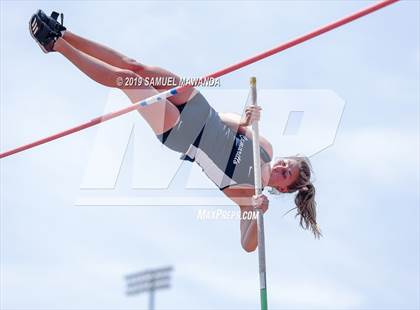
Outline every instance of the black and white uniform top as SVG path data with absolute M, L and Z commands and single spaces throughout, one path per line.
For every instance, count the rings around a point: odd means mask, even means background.
M 181 159 L 196 162 L 220 190 L 233 185 L 254 185 L 253 149 L 252 140 L 228 127 L 220 118 L 218 114 L 209 104 L 202 94 L 197 92 L 188 102 L 177 107 L 180 112 L 180 118 L 178 123 L 170 130 L 162 134 L 157 136 L 164 145 L 175 151 L 182 153 Z M 269 154 L 260 146 L 260 154 L 262 161 L 267 162 L 271 161 Z

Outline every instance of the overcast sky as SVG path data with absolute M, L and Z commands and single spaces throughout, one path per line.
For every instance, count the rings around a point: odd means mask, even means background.
M 261 132 L 273 142 L 276 156 L 285 156 L 297 150 L 311 156 L 317 190 L 318 218 L 324 237 L 318 241 L 300 227 L 292 212 L 283 216 L 293 205 L 293 195 L 270 197 L 271 205 L 265 217 L 268 296 L 270 309 L 419 309 L 419 124 L 420 6 L 418 1 L 402 1 L 323 36 L 223 77 L 220 89 L 203 91 L 217 110 L 241 113 L 246 99 L 249 76 L 257 76 L 263 108 Z M 134 113 L 99 126 L 1 160 L 0 309 L 147 309 L 147 295 L 126 298 L 124 275 L 143 269 L 173 265 L 172 289 L 156 293 L 157 309 L 258 309 L 259 301 L 258 256 L 241 250 L 238 220 L 197 220 L 197 210 L 237 210 L 235 206 L 223 206 L 223 197 L 197 168 L 185 163 L 179 168 L 179 155 L 161 147 L 141 118 Z M 64 25 L 74 32 L 112 47 L 142 63 L 161 66 L 186 77 L 204 75 L 251 56 L 373 3 L 365 1 L 178 2 L 62 1 L 1 1 L 1 152 L 92 119 L 110 109 L 130 104 L 121 94 L 93 82 L 57 53 L 44 55 L 28 33 L 28 20 L 36 9 L 64 11 Z M 303 119 L 296 121 L 296 135 L 282 136 L 289 111 L 304 111 Z M 115 188 L 108 189 L 92 183 L 112 180 L 116 173 Z M 161 182 L 173 179 L 167 190 L 158 189 Z M 305 143 L 297 142 L 297 137 L 306 137 Z

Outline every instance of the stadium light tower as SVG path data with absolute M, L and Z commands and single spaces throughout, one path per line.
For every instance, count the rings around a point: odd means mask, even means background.
M 128 296 L 132 296 L 140 294 L 145 292 L 149 292 L 149 310 L 154 310 L 155 298 L 154 294 L 156 290 L 165 289 L 170 288 L 170 273 L 174 268 L 171 266 L 155 269 L 150 269 L 130 274 L 125 277 L 127 288 L 126 293 Z

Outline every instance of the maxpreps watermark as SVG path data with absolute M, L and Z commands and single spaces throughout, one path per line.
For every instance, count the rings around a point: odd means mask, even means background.
M 190 85 L 194 87 L 220 87 L 221 85 L 220 78 L 215 78 L 211 77 L 205 78 L 184 78 L 186 77 L 177 78 L 172 76 L 160 77 L 142 77 L 138 76 L 136 77 L 117 77 L 116 82 L 119 87 L 134 87 L 139 86 L 162 87 L 175 87 L 179 86 Z
M 241 212 L 240 210 L 227 210 L 218 208 L 217 210 L 199 209 L 197 212 L 197 216 L 195 217 L 199 220 L 256 220 L 258 216 L 258 215 L 257 211 L 245 211 Z

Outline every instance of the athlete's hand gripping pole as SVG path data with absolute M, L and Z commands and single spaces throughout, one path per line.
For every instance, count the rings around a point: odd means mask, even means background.
M 261 209 L 257 208 L 257 223 L 258 245 L 259 268 L 260 286 L 260 294 L 261 310 L 267 310 L 267 301 L 266 278 L 265 248 L 264 229 L 264 224 L 263 213 Z M 258 121 L 256 119 L 252 124 L 253 151 L 254 169 L 255 196 L 261 195 L 262 191 L 261 171 L 260 156 L 259 133 Z M 250 80 L 251 96 L 251 105 L 257 106 L 256 78 L 252 76 Z

